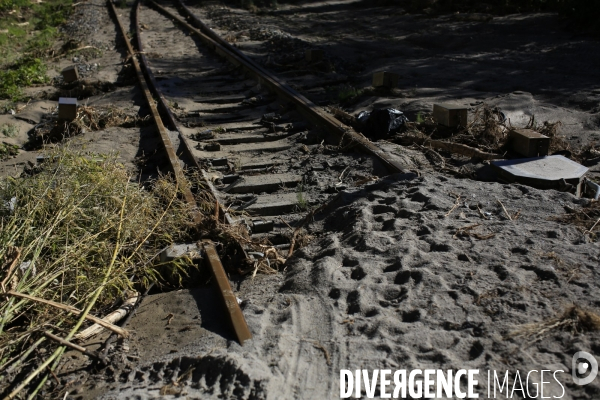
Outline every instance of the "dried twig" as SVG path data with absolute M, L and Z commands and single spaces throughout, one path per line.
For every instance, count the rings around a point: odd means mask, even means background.
M 521 211 L 521 209 L 520 209 L 512 216 L 512 220 L 517 220 L 519 218 Z
M 458 229 L 454 235 L 453 236 L 454 240 L 455 239 L 459 236 L 463 236 L 464 235 L 471 230 L 481 225 L 482 224 L 472 224 Z
M 584 332 L 596 331 L 600 330 L 600 316 L 592 311 L 582 309 L 576 305 L 572 305 L 565 310 L 562 315 L 543 321 L 535 323 L 523 325 L 518 328 L 507 336 L 509 338 L 523 337 L 531 339 L 531 344 L 542 339 L 554 330 L 559 329 L 569 329 L 572 334 Z
M 107 364 L 106 360 L 99 354 L 93 351 L 88 350 L 85 348 L 77 345 L 61 338 L 47 331 L 43 334 L 48 338 L 54 340 L 62 345 L 83 353 L 83 354 L 95 359 L 106 365 Z M 53 371 L 50 370 L 53 374 L 54 375 Z
M 284 224 L 292 231 L 293 231 L 293 229 L 281 216 L 279 217 Z
M 311 210 L 307 215 L 302 221 L 300 225 L 295 229 L 294 233 L 290 242 L 290 247 L 289 249 L 287 258 L 289 259 L 293 253 L 294 248 L 297 237 L 304 225 L 310 221 L 313 217 L 316 212 L 321 211 L 319 210 L 323 207 L 319 207 L 319 208 L 315 210 Z
M 585 231 L 584 234 L 587 233 L 592 233 L 592 232 L 596 226 L 600 223 L 600 218 L 598 218 L 598 220 L 594 223 L 590 229 Z
M 218 223 L 219 221 L 219 209 L 220 209 L 219 205 L 219 201 L 217 200 L 215 200 L 215 209 L 214 214 L 215 222 Z
M 472 147 L 462 144 L 430 139 L 416 136 L 402 136 L 401 140 L 403 144 L 409 144 L 409 143 L 426 146 L 426 147 L 435 148 L 453 153 L 462 155 L 473 158 L 478 158 L 484 160 L 502 159 L 502 156 L 496 154 L 484 152 Z
M 170 325 L 172 320 L 173 320 L 174 316 L 174 314 L 170 313 L 169 313 L 165 319 L 167 320 L 167 325 Z
M 481 217 L 487 220 L 489 220 L 489 217 L 485 215 L 485 214 L 481 209 L 478 204 L 477 207 L 479 213 Z
M 11 263 L 8 268 L 8 270 L 3 281 L 0 284 L 1 287 L 3 292 L 6 292 L 6 288 L 5 286 L 9 278 L 11 277 L 12 273 L 18 262 L 21 254 L 21 249 L 17 247 L 13 250 L 14 256 L 13 254 L 13 259 Z
M 497 201 L 501 206 L 505 214 L 509 220 L 513 220 L 513 219 L 503 204 L 499 199 L 496 199 Z
M 326 361 L 327 365 L 331 365 L 331 359 L 330 355 L 328 351 L 320 342 L 316 340 L 312 340 L 304 339 L 304 341 L 311 342 L 315 348 L 316 348 L 322 351 L 323 352 L 326 359 Z
M 445 217 L 448 217 L 455 209 L 459 207 L 460 203 L 461 195 L 454 195 L 456 198 L 455 204 L 453 206 L 448 212 L 449 213 L 445 214 Z
M 43 299 L 25 294 L 13 291 L 9 291 L 4 294 L 7 295 L 23 298 L 48 305 L 64 310 L 77 315 L 80 315 L 83 311 L 68 305 L 61 304 L 53 301 Z M 85 318 L 96 323 L 101 326 L 114 332 L 124 337 L 128 337 L 128 332 L 125 330 L 119 327 L 94 316 L 87 314 Z
M 476 228 L 478 227 L 482 224 L 473 224 L 458 229 L 454 235 L 453 236 L 454 239 L 456 239 L 460 236 L 470 236 L 480 240 L 486 240 L 494 237 L 496 233 L 485 234 L 485 235 L 474 232 L 471 232 Z
M 338 180 L 339 182 L 335 185 L 337 186 L 341 185 L 343 183 L 343 179 L 346 177 L 347 173 L 348 169 L 349 171 L 350 166 L 347 166 L 342 172 L 339 177 Z
M 109 323 L 113 324 L 119 321 L 127 315 L 127 314 L 133 307 L 137 301 L 140 293 L 135 292 L 132 296 L 125 300 L 125 302 L 116 310 L 104 317 L 102 320 Z M 103 331 L 104 328 L 100 325 L 96 323 L 81 332 L 75 336 L 75 339 L 80 340 L 85 340 Z

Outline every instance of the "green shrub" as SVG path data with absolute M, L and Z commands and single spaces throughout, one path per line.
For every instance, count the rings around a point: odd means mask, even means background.
M 0 99 L 8 99 L 16 101 L 22 98 L 22 88 L 28 86 L 35 84 L 47 83 L 49 79 L 46 75 L 46 66 L 39 58 L 23 58 L 16 63 L 7 70 L 0 71 Z

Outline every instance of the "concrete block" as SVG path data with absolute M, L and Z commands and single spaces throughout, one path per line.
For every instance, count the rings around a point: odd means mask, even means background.
M 434 104 L 433 109 L 433 118 L 436 123 L 449 127 L 466 126 L 467 122 L 468 112 L 467 108 L 463 106 L 448 104 Z
M 221 150 L 221 146 L 220 143 L 216 142 L 212 142 L 205 145 L 204 146 L 204 150 L 212 152 L 219 151 Z
M 209 162 L 210 162 L 212 166 L 227 166 L 228 164 L 228 159 L 226 158 L 213 158 L 215 159 L 210 159 Z
M 324 57 L 324 50 L 313 49 L 311 50 L 306 50 L 305 54 L 306 60 L 306 61 L 310 62 L 314 62 L 321 61 Z
M 77 67 L 75 66 L 70 66 L 64 69 L 63 68 L 62 74 L 64 82 L 67 83 L 73 82 L 78 80 L 79 79 Z
M 67 98 L 61 97 L 59 99 L 58 120 L 66 120 L 71 121 L 76 119 L 77 113 L 77 98 Z
M 200 246 L 196 243 L 190 244 L 174 244 L 170 246 L 166 249 L 161 252 L 160 257 L 160 261 L 163 263 L 172 261 L 177 258 L 187 256 L 193 260 L 201 259 L 202 250 Z
M 253 234 L 269 232 L 273 230 L 274 226 L 274 222 L 272 221 L 268 221 L 260 220 L 258 221 L 253 221 L 252 224 L 252 232 Z
M 255 175 L 245 176 L 241 179 L 239 179 L 221 191 L 228 193 L 259 193 L 268 192 L 268 193 L 276 191 L 283 187 L 294 187 L 302 181 L 302 176 L 289 173 L 284 173 L 282 174 L 260 175 Z
M 532 130 L 528 129 L 511 129 L 508 134 L 511 147 L 517 153 L 526 157 L 540 157 L 548 155 L 550 143 L 550 138 Z
M 394 88 L 398 86 L 399 76 L 398 74 L 389 72 L 377 72 L 373 74 L 372 87 L 381 87 Z

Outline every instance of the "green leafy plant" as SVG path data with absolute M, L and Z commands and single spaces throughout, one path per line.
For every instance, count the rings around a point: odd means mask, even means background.
M 48 83 L 49 79 L 46 75 L 46 65 L 38 58 L 23 58 L 9 68 L 8 70 L 0 71 L 0 98 L 15 101 L 23 99 L 22 88 L 34 84 Z
M 46 0 L 38 3 L 34 3 L 28 0 L 0 0 L 0 64 L 0 99 L 9 99 L 13 101 L 24 100 L 22 88 L 35 84 L 47 83 L 46 68 L 42 59 L 48 55 L 59 35 L 57 27 L 65 22 L 73 9 L 71 0 Z
M 417 116 L 416 117 L 416 123 L 423 123 L 424 121 L 424 119 L 421 112 L 418 112 Z
M 19 151 L 19 146 L 12 144 L 6 143 L 2 142 L 4 143 L 0 143 L 0 160 L 2 160 L 18 155 Z
M 338 100 L 342 103 L 346 102 L 359 96 L 362 95 L 363 91 L 362 89 L 357 89 L 351 86 L 343 86 L 338 92 Z
M 302 210 L 306 210 L 308 207 L 308 203 L 304 190 L 303 184 L 299 184 L 301 185 L 298 185 L 297 194 L 297 203 L 298 207 Z
M 4 124 L 0 129 L 0 130 L 4 136 L 9 137 L 14 137 L 18 134 L 19 130 L 17 126 L 13 124 Z

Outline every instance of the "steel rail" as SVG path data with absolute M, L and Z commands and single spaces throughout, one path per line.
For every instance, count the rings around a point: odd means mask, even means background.
M 139 14 L 140 0 L 134 6 L 134 21 L 136 33 L 136 44 L 138 48 L 141 64 L 148 86 L 157 99 L 158 109 L 172 130 L 177 132 L 186 161 L 191 166 L 200 170 L 205 183 L 213 195 L 215 199 L 219 200 L 218 192 L 207 177 L 207 173 L 200 165 L 196 157 L 193 155 L 192 146 L 187 138 L 183 133 L 166 100 L 163 94 L 159 89 L 154 74 L 151 69 L 145 54 L 141 37 L 141 32 L 139 20 Z M 234 225 L 235 223 L 231 216 L 223 207 L 220 201 L 218 201 L 218 205 L 220 213 L 228 224 Z
M 181 166 L 180 161 L 175 152 L 170 138 L 154 100 L 147 81 L 153 76 L 146 63 L 145 56 L 135 52 L 127 37 L 126 32 L 118 16 L 117 10 L 111 0 L 107 0 L 112 12 L 127 46 L 129 56 L 134 66 L 139 83 L 153 116 L 158 131 L 170 162 L 170 167 L 175 176 L 179 186 L 183 190 L 184 200 L 196 208 L 197 205 Z M 206 259 L 217 284 L 220 295 L 227 310 L 229 318 L 239 343 L 242 344 L 252 336 L 232 289 L 226 274 L 213 244 L 210 240 L 203 240 L 202 243 L 205 251 Z M 137 0 L 133 10 L 137 33 L 138 51 L 142 51 L 138 20 L 139 10 L 139 0 Z M 152 83 L 159 100 L 159 105 L 163 101 L 163 112 L 173 120 L 171 122 L 174 126 L 174 119 L 167 106 L 163 96 L 157 89 L 154 81 Z M 178 130 L 180 141 L 183 145 L 183 149 L 193 161 L 193 166 L 198 164 L 191 152 L 190 148 L 181 132 Z M 202 215 L 196 209 L 193 215 L 194 223 L 198 225 L 202 220 Z M 137 58 L 138 54 L 142 60 L 144 67 L 143 73 Z
M 107 0 L 126 44 L 129 56 L 134 66 L 140 87 L 143 93 L 147 103 L 150 108 L 155 124 L 160 136 L 168 158 L 171 171 L 174 175 L 179 187 L 182 191 L 185 201 L 195 207 L 197 204 L 185 177 L 177 156 L 175 152 L 169 135 L 163 123 L 150 90 L 141 69 L 136 55 L 137 55 L 127 37 L 127 32 L 123 26 L 119 18 L 115 7 L 111 0 Z M 202 217 L 197 211 L 194 215 L 194 223 L 200 223 Z
M 150 4 L 164 14 L 197 35 L 204 44 L 236 66 L 242 66 L 249 75 L 260 83 L 264 85 L 283 99 L 296 105 L 298 111 L 309 121 L 316 126 L 321 128 L 337 137 L 340 141 L 345 139 L 356 144 L 359 149 L 377 158 L 392 173 L 405 173 L 410 172 L 397 162 L 391 159 L 375 144 L 362 135 L 356 132 L 350 127 L 346 126 L 334 117 L 326 113 L 313 103 L 274 75 L 257 64 L 240 51 L 221 38 L 201 21 L 183 4 L 182 0 L 176 0 L 187 15 L 198 27 L 197 28 L 189 24 L 183 19 L 164 8 L 153 0 L 149 0 Z

